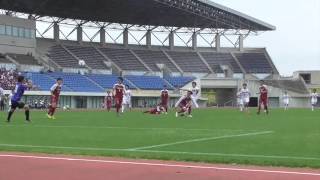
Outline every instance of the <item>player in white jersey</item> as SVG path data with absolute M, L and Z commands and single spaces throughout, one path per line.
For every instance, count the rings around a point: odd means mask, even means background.
M 285 110 L 288 110 L 289 105 L 290 97 L 287 91 L 285 91 L 282 98 L 283 100 Z
M 248 88 L 247 89 L 247 84 L 245 83 L 243 83 L 243 86 L 240 92 L 240 111 L 244 111 L 242 110 L 248 111 L 249 104 L 250 100 L 250 96 L 251 94 Z
M 318 101 L 317 100 L 319 95 L 318 94 L 316 88 L 315 90 L 314 88 L 313 93 L 311 93 L 310 98 L 311 96 L 311 101 L 312 111 L 314 111 L 315 107 L 316 106 Z
M 196 101 L 197 101 L 199 97 L 199 93 L 200 91 L 198 87 L 197 88 L 197 83 L 196 82 L 192 82 L 192 87 L 191 92 L 192 90 L 192 96 L 191 97 Z
M 132 95 L 131 90 L 130 90 L 128 85 L 125 86 L 125 91 L 123 97 L 122 107 L 121 112 L 122 112 L 122 114 L 127 106 L 130 110 L 131 112 L 132 105 L 131 101 L 131 97 Z

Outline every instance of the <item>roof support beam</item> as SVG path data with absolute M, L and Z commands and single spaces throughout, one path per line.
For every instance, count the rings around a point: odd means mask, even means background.
M 56 22 L 54 22 L 53 31 L 54 34 L 53 35 L 54 40 L 57 42 L 61 41 L 60 40 L 60 35 L 59 37 L 60 33 L 60 29 L 58 28 L 60 28 L 58 23 Z
M 82 44 L 83 40 L 83 30 L 81 26 L 79 26 L 81 25 L 77 26 L 77 42 L 80 44 Z
M 195 31 L 192 35 L 192 47 L 195 51 L 197 48 L 197 39 L 198 33 L 196 32 Z
M 129 43 L 129 32 L 128 28 L 125 28 L 123 32 L 123 45 L 126 47 L 128 47 Z
M 173 50 L 174 46 L 174 33 L 175 35 L 174 31 L 172 31 L 170 32 L 168 38 L 169 36 L 169 46 L 170 50 Z
M 215 47 L 217 52 L 219 52 L 221 48 L 221 36 L 218 32 L 215 36 Z

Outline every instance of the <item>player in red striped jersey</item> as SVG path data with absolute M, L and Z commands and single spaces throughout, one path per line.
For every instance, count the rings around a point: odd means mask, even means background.
M 259 93 L 257 94 L 260 94 L 258 109 L 257 115 L 258 114 L 260 114 L 261 109 L 261 105 L 263 105 L 266 113 L 268 114 L 269 113 L 268 106 L 268 91 L 267 87 L 264 83 L 263 81 L 260 81 L 261 84 L 259 88 Z
M 110 112 L 112 105 L 112 98 L 113 100 L 112 95 L 110 91 L 111 90 L 107 90 L 107 93 L 104 100 L 104 105 L 108 112 Z
M 160 97 L 161 101 L 160 105 L 165 109 L 165 113 L 167 114 L 168 110 L 169 97 L 169 93 L 167 89 L 167 87 L 165 84 L 163 90 L 161 90 L 161 95 Z
M 56 83 L 50 88 L 51 94 L 50 103 L 48 112 L 47 117 L 50 119 L 55 119 L 54 114 L 56 109 L 58 105 L 60 93 L 62 89 L 62 87 L 63 79 L 61 78 L 57 78 Z
M 113 93 L 115 104 L 117 114 L 119 117 L 120 111 L 120 109 L 122 106 L 123 97 L 126 89 L 125 90 L 125 85 L 123 83 L 123 79 L 122 77 L 118 77 L 118 83 L 114 84 L 113 89 Z
M 178 108 L 176 112 L 176 117 L 180 116 L 178 115 L 183 116 L 188 115 L 188 117 L 192 117 L 192 103 L 194 104 L 197 109 L 199 107 L 196 101 L 192 96 L 193 93 L 192 90 L 188 90 L 187 94 L 181 97 L 176 104 L 175 107 Z

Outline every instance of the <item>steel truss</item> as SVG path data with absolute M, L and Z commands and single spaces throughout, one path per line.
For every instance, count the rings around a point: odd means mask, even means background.
M 82 20 L 62 18 L 46 16 L 40 16 L 33 14 L 28 14 L 3 10 L 0 9 L 0 14 L 4 14 L 21 18 L 31 18 L 46 27 L 41 31 L 39 27 L 36 27 L 37 37 L 48 38 L 53 38 L 53 34 L 47 34 L 53 29 L 55 24 L 57 24 L 61 27 L 67 27 L 72 29 L 69 31 L 59 28 L 62 40 L 75 40 L 69 37 L 78 31 L 76 31 L 78 27 L 83 27 L 83 35 L 87 38 L 89 42 L 100 42 L 96 40 L 99 35 L 101 30 L 104 29 L 108 42 L 120 44 L 125 30 L 128 30 L 128 36 L 130 36 L 134 44 L 141 45 L 145 45 L 145 41 L 149 31 L 152 38 L 152 45 L 168 46 L 170 33 L 173 33 L 175 38 L 181 41 L 183 46 L 188 47 L 192 47 L 192 35 L 195 33 L 200 40 L 205 43 L 204 47 L 215 47 L 216 35 L 220 35 L 220 37 L 225 39 L 232 47 L 239 47 L 239 38 L 230 38 L 233 36 L 242 36 L 244 39 L 251 35 L 259 35 L 260 31 L 255 31 L 240 29 L 227 29 L 205 28 L 195 28 L 173 27 L 160 26 L 140 25 L 126 24 L 103 22 L 86 21 Z M 186 6 L 190 8 L 195 8 L 194 11 L 200 12 L 204 15 L 212 17 L 221 17 L 214 14 L 210 14 L 206 11 L 200 9 L 201 6 L 195 5 L 193 0 L 187 0 L 193 5 L 187 4 L 183 4 L 180 6 Z M 166 3 L 175 4 L 175 2 L 186 2 L 183 0 L 156 0 L 162 3 Z M 224 19 L 220 19 L 218 23 L 226 21 Z M 88 30 L 95 33 L 89 34 Z M 139 37 L 134 34 L 140 34 Z

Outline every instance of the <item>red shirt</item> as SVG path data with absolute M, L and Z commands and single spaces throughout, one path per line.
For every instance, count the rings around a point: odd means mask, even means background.
M 53 85 L 50 89 L 54 97 L 57 98 L 59 97 L 62 87 L 63 86 L 59 85 L 57 83 Z
M 112 96 L 111 95 L 107 95 L 105 98 L 105 102 L 108 103 L 112 102 Z
M 123 97 L 125 90 L 125 86 L 122 84 L 117 84 L 119 83 L 115 84 L 113 88 L 115 92 L 115 97 L 119 98 L 123 98 Z
M 162 90 L 161 93 L 161 100 L 162 104 L 167 104 L 169 99 L 169 97 L 168 90 L 164 89 L 166 90 Z
M 180 103 L 180 107 L 181 106 L 185 107 L 190 105 L 191 103 L 191 99 L 192 101 L 191 97 L 186 97 L 182 99 Z
M 259 88 L 260 92 L 260 99 L 263 100 L 267 100 L 268 98 L 268 90 L 267 89 L 264 85 Z

